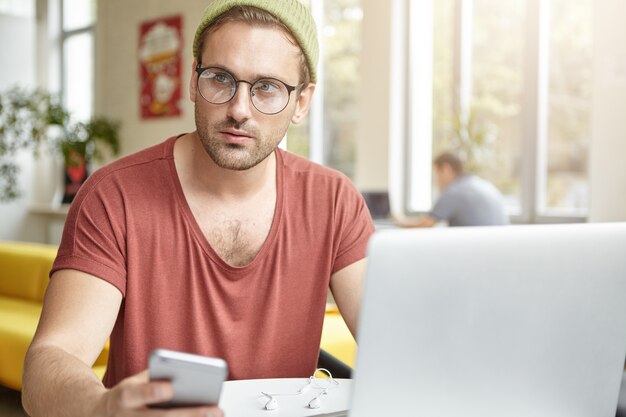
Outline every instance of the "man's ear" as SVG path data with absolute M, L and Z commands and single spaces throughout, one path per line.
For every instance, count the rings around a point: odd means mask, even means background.
M 189 86 L 189 92 L 190 100 L 195 103 L 196 102 L 197 88 L 197 75 L 196 71 L 197 63 L 197 59 L 194 59 L 193 61 Z
M 299 124 L 305 117 L 307 115 L 311 105 L 312 101 L 313 94 L 315 90 L 315 84 L 310 83 L 301 90 L 298 96 L 296 103 L 296 107 L 293 115 L 291 119 L 293 124 Z

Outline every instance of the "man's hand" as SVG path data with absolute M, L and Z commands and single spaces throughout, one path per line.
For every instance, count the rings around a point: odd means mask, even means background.
M 170 400 L 174 397 L 171 383 L 167 381 L 149 381 L 148 370 L 127 378 L 111 389 L 106 391 L 96 405 L 93 415 L 103 417 L 145 416 L 200 417 L 222 417 L 223 413 L 217 406 L 163 409 L 150 409 L 148 405 Z

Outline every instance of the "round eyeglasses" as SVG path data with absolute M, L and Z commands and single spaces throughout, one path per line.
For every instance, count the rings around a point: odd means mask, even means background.
M 230 73 L 224 69 L 217 67 L 205 67 L 203 68 L 199 66 L 195 68 L 198 75 L 197 86 L 201 96 L 208 102 L 214 104 L 223 104 L 228 102 L 235 96 L 240 83 L 245 83 L 250 85 L 250 98 L 253 105 L 259 112 L 269 115 L 277 114 L 286 108 L 289 102 L 291 93 L 303 85 L 292 86 L 273 78 L 262 78 L 253 82 L 242 80 L 238 80 Z

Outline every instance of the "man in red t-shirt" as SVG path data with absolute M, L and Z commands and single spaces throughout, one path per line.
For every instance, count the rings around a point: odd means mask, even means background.
M 167 139 L 162 143 L 115 162 L 94 173 L 82 187 L 71 208 L 45 299 L 40 325 L 26 357 L 23 398 L 30 415 L 67 416 L 161 415 L 145 406 L 172 398 L 172 387 L 168 382 L 149 382 L 145 370 L 149 353 L 157 347 L 226 358 L 232 379 L 309 376 L 316 367 L 327 292 L 329 287 L 350 330 L 355 333 L 365 262 L 365 247 L 374 227 L 362 197 L 345 176 L 277 148 L 291 122 L 299 123 L 307 114 L 315 87 L 318 50 L 315 26 L 308 9 L 295 0 L 213 0 L 206 9 L 195 36 L 190 95 L 195 105 L 196 131 Z M 103 384 L 90 369 L 108 338 L 111 343 L 108 366 Z M 177 409 L 177 416 L 222 415 L 216 407 Z

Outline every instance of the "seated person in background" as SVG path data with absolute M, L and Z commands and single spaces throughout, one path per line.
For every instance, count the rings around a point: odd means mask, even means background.
M 316 367 L 329 287 L 349 329 L 355 333 L 363 277 L 367 242 L 374 228 L 363 198 L 344 175 L 277 148 L 291 123 L 300 123 L 307 113 L 315 89 L 318 46 L 315 24 L 308 9 L 297 0 L 211 0 L 196 31 L 189 93 L 195 107 L 195 131 L 174 136 L 157 145 L 115 162 L 94 173 L 80 190 L 70 210 L 44 302 L 40 323 L 25 360 L 23 403 L 30 416 L 222 416 L 216 407 L 190 407 L 165 413 L 145 406 L 172 398 L 172 385 L 166 381 L 149 381 L 145 370 L 151 349 L 164 348 L 225 358 L 229 365 L 229 379 L 308 377 Z M 106 374 L 102 383 L 90 368 L 110 336 L 110 349 Z
M 403 226 L 412 227 L 431 227 L 441 221 L 447 221 L 449 226 L 480 226 L 503 225 L 508 224 L 508 219 L 501 194 L 494 185 L 479 177 L 465 172 L 462 159 L 452 152 L 445 152 L 436 158 L 433 163 L 436 182 L 441 194 L 430 213 L 424 215 L 415 223 L 402 223 Z

